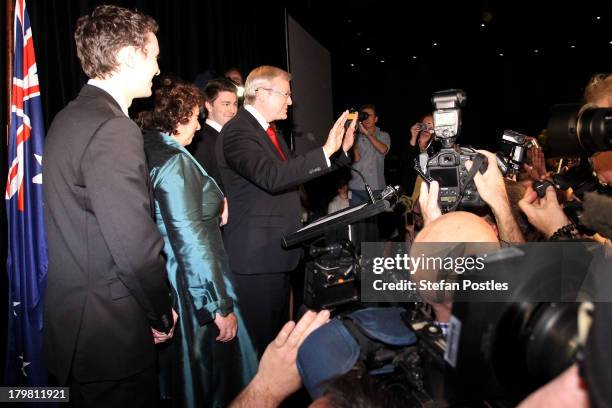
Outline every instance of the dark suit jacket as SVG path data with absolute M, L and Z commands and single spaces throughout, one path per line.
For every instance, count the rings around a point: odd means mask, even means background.
M 147 169 L 141 132 L 135 123 L 126 117 L 109 94 L 95 86 L 85 85 L 76 99 L 69 103 L 55 118 L 47 134 L 43 166 L 46 227 L 48 238 L 49 261 L 44 322 L 44 353 L 48 369 L 63 383 L 67 380 L 72 361 L 74 377 L 82 381 L 115 380 L 135 373 L 154 364 L 156 355 L 150 327 L 167 332 L 171 326 L 171 303 L 164 262 L 160 255 L 163 243 L 151 214 Z
M 301 205 L 297 185 L 332 170 L 334 166 L 328 168 L 322 147 L 295 157 L 280 137 L 279 143 L 288 161 L 283 161 L 279 153 L 255 117 L 242 107 L 235 117 L 225 124 L 220 134 L 216 149 L 219 168 L 228 200 L 229 214 L 228 224 L 224 228 L 224 240 L 232 271 L 239 274 L 257 274 L 292 271 L 296 266 L 301 255 L 301 249 L 284 250 L 281 245 L 282 237 L 300 228 Z M 341 162 L 348 161 L 347 155 L 341 154 Z
M 223 191 L 223 187 L 220 173 L 218 167 L 215 148 L 219 134 L 219 132 L 208 124 L 204 123 L 200 131 L 196 135 L 192 144 L 188 149 L 207 172 L 209 176 L 213 177 Z

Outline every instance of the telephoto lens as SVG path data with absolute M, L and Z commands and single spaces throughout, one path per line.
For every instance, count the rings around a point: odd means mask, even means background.
M 573 104 L 553 105 L 547 128 L 548 140 L 548 155 L 552 157 L 574 157 L 586 154 L 590 155 L 596 152 L 612 150 L 612 108 L 599 108 L 591 106 L 584 106 Z

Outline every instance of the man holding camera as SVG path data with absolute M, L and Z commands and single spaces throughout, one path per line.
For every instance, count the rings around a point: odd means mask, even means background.
M 351 206 L 368 202 L 370 198 L 367 188 L 370 187 L 375 196 L 386 187 L 384 172 L 384 161 L 390 147 L 390 135 L 376 126 L 378 119 L 375 106 L 371 104 L 365 104 L 359 110 L 359 131 L 353 148 L 354 160 L 353 167 L 356 171 L 349 182 L 349 201 Z M 374 241 L 378 240 L 379 236 L 377 218 L 371 218 L 354 225 L 357 242 Z
M 365 181 L 374 192 L 382 191 L 386 185 L 384 175 L 384 159 L 390 148 L 390 135 L 386 132 L 380 130 L 376 125 L 378 118 L 374 105 L 370 104 L 361 106 L 359 116 L 361 120 L 359 123 L 359 130 L 353 150 L 354 154 L 354 162 L 353 167 L 364 175 Z M 352 194 L 350 198 L 351 205 L 361 204 L 367 202 L 369 198 L 364 182 L 359 175 L 355 174 L 349 182 L 349 187 Z

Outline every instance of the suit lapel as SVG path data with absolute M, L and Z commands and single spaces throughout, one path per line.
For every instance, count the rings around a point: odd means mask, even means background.
M 261 125 L 257 120 L 250 112 L 243 108 L 241 109 L 244 115 L 247 120 L 253 127 L 258 133 L 261 138 L 264 139 L 264 143 L 268 148 L 270 155 L 282 162 L 282 158 L 275 145 L 273 144 L 268 135 Z M 287 149 L 285 144 L 281 137 L 277 137 L 277 139 L 285 157 L 290 157 L 286 154 Z M 285 146 L 283 149 L 283 144 Z
M 292 153 L 287 144 L 284 137 L 283 137 L 279 134 L 277 134 L 277 140 L 279 141 L 279 145 L 283 153 L 287 159 L 290 158 Z

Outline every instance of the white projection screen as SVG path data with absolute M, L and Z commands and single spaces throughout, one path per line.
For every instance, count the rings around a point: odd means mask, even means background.
M 323 144 L 333 123 L 332 89 L 331 70 L 331 57 L 329 51 L 318 42 L 290 16 L 286 14 L 286 28 L 288 68 L 292 76 L 292 92 L 295 96 L 292 109 L 294 149 L 299 155 Z

